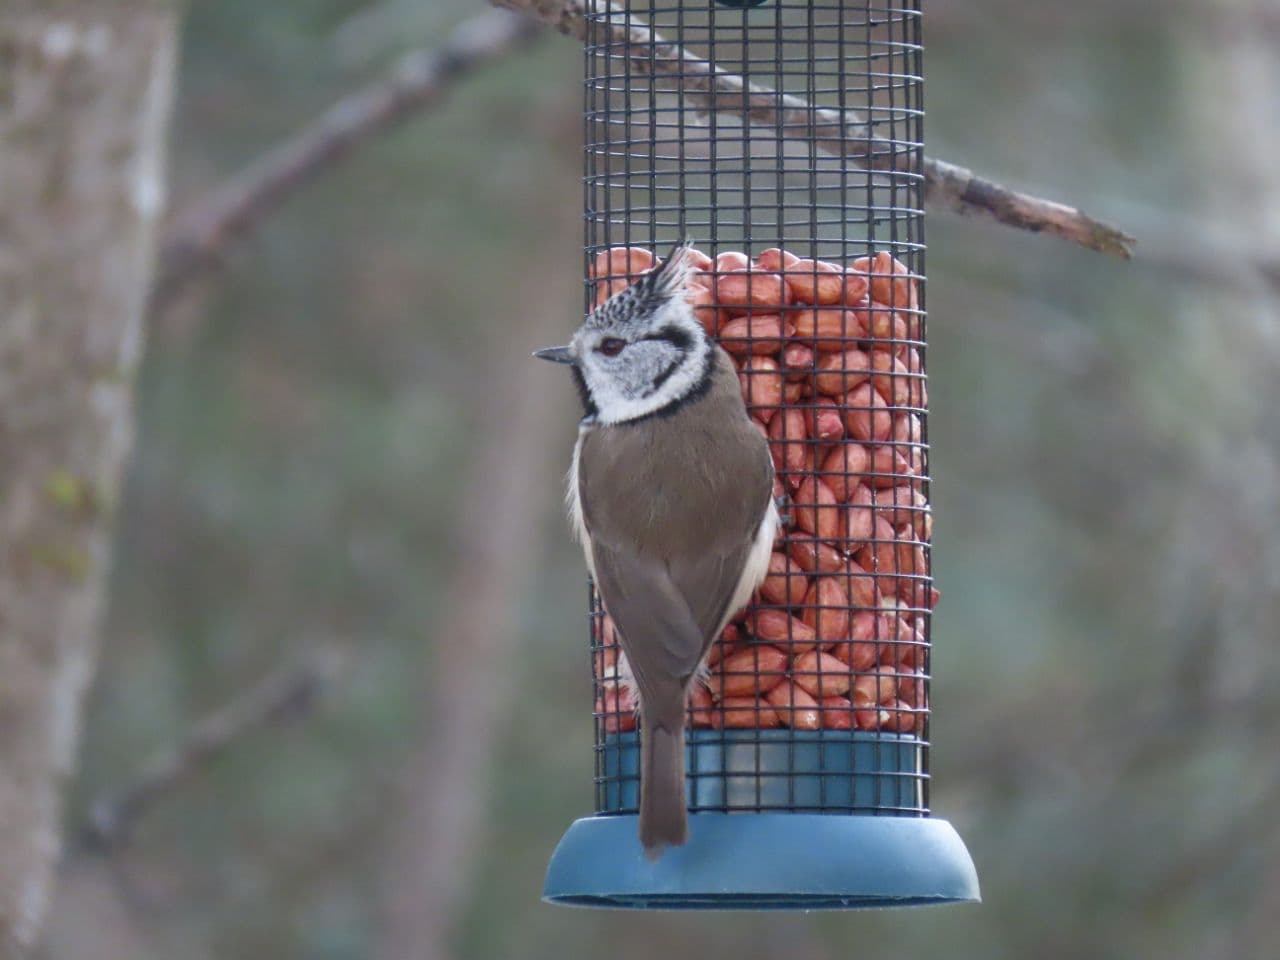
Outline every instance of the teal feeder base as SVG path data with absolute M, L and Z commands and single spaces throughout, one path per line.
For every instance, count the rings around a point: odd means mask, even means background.
M 647 860 L 638 841 L 636 815 L 612 815 L 583 818 L 573 823 L 552 855 L 542 897 L 550 903 L 589 907 L 689 910 L 817 910 L 897 907 L 981 900 L 975 868 L 962 840 L 948 822 L 931 818 L 820 814 L 692 814 L 688 844 L 667 850 L 655 863 Z
M 717 806 L 734 812 L 692 812 L 688 844 L 667 850 L 655 863 L 646 859 L 637 835 L 639 742 L 635 734 L 610 735 L 603 744 L 601 814 L 572 823 L 550 860 L 543 899 L 555 904 L 636 909 L 849 909 L 979 901 L 977 872 L 961 839 L 949 823 L 925 815 L 919 799 L 918 741 L 911 737 L 828 731 L 767 731 L 690 731 L 687 747 L 688 797 L 694 810 Z M 797 812 L 777 812 L 780 806 L 796 806 Z

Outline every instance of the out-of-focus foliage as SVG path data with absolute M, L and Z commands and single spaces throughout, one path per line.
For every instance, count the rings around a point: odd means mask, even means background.
M 1247 218 L 1260 191 L 1280 207 L 1280 170 L 1231 133 L 1278 122 L 1235 102 L 1229 63 L 1265 4 L 1050 4 L 991 1 L 926 10 L 929 152 L 1124 223 L 1154 250 L 1205 262 L 1209 270 L 1113 261 L 1051 241 L 938 216 L 930 220 L 930 353 L 936 549 L 934 808 L 958 826 L 979 864 L 985 906 L 828 917 L 627 915 L 556 910 L 538 902 L 543 866 L 564 825 L 589 809 L 591 765 L 580 561 L 559 519 L 559 471 L 527 477 L 545 500 L 539 566 L 501 669 L 513 672 L 479 846 L 457 872 L 468 902 L 454 933 L 458 957 L 838 957 L 852 954 L 983 958 L 1262 957 L 1275 951 L 1280 862 L 1274 826 L 1278 589 L 1276 427 L 1280 359 L 1275 296 L 1218 283 L 1212 263 L 1265 247 Z M 189 302 L 155 321 L 140 385 L 138 444 L 120 524 L 111 611 L 72 817 L 204 713 L 298 651 L 323 642 L 351 651 L 351 668 L 333 699 L 304 724 L 260 734 L 159 804 L 111 874 L 152 957 L 369 957 L 380 931 L 380 863 L 398 821 L 389 815 L 448 606 L 466 599 L 446 589 L 456 544 L 502 531 L 459 528 L 459 478 L 484 424 L 479 400 L 508 353 L 528 353 L 523 290 L 554 291 L 568 331 L 579 314 L 579 57 L 571 41 L 554 38 L 464 81 L 442 107 L 375 143 L 288 203 Z M 198 195 L 412 45 L 430 46 L 480 2 L 194 1 L 188 14 L 173 153 L 174 204 Z M 564 411 L 557 442 L 567 463 L 575 419 L 567 380 L 549 371 L 536 403 Z

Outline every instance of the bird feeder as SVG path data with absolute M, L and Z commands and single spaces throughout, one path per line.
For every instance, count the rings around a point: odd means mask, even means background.
M 587 0 L 585 18 L 585 306 L 588 311 L 651 267 L 681 236 L 691 236 L 705 256 L 691 296 L 700 319 L 736 362 L 749 412 L 770 443 L 785 520 L 765 583 L 712 647 L 706 682 L 695 685 L 687 713 L 686 778 L 690 840 L 650 863 L 637 840 L 639 745 L 634 703 L 620 677 L 617 637 L 593 590 L 590 605 L 595 721 L 595 815 L 573 823 L 550 860 L 543 895 L 553 903 L 632 908 L 857 908 L 978 900 L 978 880 L 964 844 L 949 823 L 931 816 L 929 803 L 930 657 L 935 590 L 931 578 L 923 221 L 921 12 L 919 0 L 891 4 L 842 0 Z

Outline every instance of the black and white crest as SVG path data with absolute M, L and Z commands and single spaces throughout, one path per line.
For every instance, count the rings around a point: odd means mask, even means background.
M 627 422 L 670 410 L 700 394 L 709 382 L 714 347 L 691 309 L 687 294 L 693 270 L 690 239 L 676 245 L 664 261 L 593 311 L 575 335 L 570 346 L 577 379 L 588 418 L 606 424 Z
M 653 315 L 677 297 L 683 297 L 694 271 L 688 255 L 693 248 L 693 239 L 686 238 L 674 246 L 668 257 L 629 286 L 613 295 L 587 318 L 586 326 L 613 327 Z

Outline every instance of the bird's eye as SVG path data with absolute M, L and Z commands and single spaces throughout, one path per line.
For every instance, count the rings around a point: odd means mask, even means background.
M 598 351 L 606 356 L 611 357 L 617 356 L 627 344 L 624 340 L 617 338 L 607 338 L 602 341 L 598 347 Z

